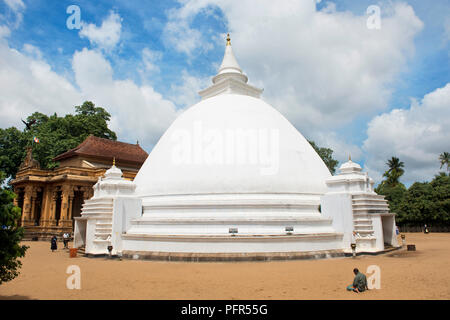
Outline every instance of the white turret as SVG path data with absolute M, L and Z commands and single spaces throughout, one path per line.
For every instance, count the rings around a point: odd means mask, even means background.
M 393 246 L 397 246 L 395 231 L 395 223 L 394 214 L 389 212 L 388 204 L 384 197 L 375 193 L 373 188 L 374 182 L 370 177 L 369 179 L 367 172 L 362 172 L 361 166 L 352 161 L 350 156 L 349 160 L 340 167 L 340 173 L 325 180 L 329 191 L 322 197 L 321 204 L 322 214 L 326 217 L 332 218 L 335 231 L 344 233 L 343 244 L 345 252 L 351 252 L 351 243 L 356 243 L 356 252 L 377 252 L 385 249 L 385 243 Z
M 362 172 L 362 169 L 360 165 L 352 161 L 350 156 L 348 162 L 343 163 L 339 169 L 340 173 L 327 179 L 326 183 L 329 189 L 329 192 L 349 192 L 356 193 L 360 192 L 371 193 L 375 194 L 373 189 L 374 181 L 370 178 L 368 176 L 367 172 Z
M 115 158 L 112 167 L 105 172 L 104 177 L 100 177 L 97 183 L 93 186 L 94 192 L 94 196 L 90 199 L 85 201 L 82 208 L 81 217 L 75 218 L 74 245 L 76 248 L 85 246 L 85 253 L 90 254 L 109 254 L 108 246 L 112 246 L 112 254 L 114 255 L 121 251 L 122 241 L 120 236 L 127 228 L 127 222 L 124 222 L 126 209 L 130 210 L 129 214 L 130 219 L 140 216 L 142 206 L 141 200 L 134 198 L 134 193 L 136 186 L 134 182 L 124 179 L 121 169 L 115 166 Z
M 124 196 L 127 195 L 133 195 L 136 185 L 131 181 L 122 178 L 123 173 L 122 173 L 121 169 L 115 166 L 115 159 L 112 167 L 106 171 L 104 177 L 100 177 L 97 182 L 93 187 L 94 192 L 93 199 L 105 197 L 112 197 L 118 195 Z

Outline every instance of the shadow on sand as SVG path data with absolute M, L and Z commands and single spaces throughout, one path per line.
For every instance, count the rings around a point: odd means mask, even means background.
M 391 253 L 386 255 L 387 257 L 402 258 L 406 258 L 417 257 L 421 253 L 417 251 L 411 251 L 401 250 L 403 251 L 399 251 Z
M 34 300 L 36 299 L 31 299 L 27 296 L 17 295 L 4 296 L 0 295 L 0 300 Z

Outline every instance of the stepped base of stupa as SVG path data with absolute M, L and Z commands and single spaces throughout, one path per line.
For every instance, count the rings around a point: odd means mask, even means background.
M 230 254 L 233 259 L 249 253 L 264 253 L 268 258 L 279 254 L 336 250 L 340 250 L 343 235 L 335 232 L 332 226 L 332 219 L 322 217 L 318 210 L 319 197 L 314 195 L 259 194 L 245 195 L 229 195 L 221 195 L 148 197 L 143 200 L 144 214 L 140 217 L 131 221 L 129 230 L 122 237 L 122 245 L 128 255 L 140 255 L 144 252 L 149 252 L 150 256 L 155 255 L 171 256 L 169 253 L 190 254 L 224 254 L 226 258 Z
M 291 260 L 325 259 L 327 258 L 344 257 L 345 253 L 341 250 L 325 250 L 301 252 L 245 252 L 215 253 L 202 253 L 180 252 L 164 252 L 134 251 L 126 250 L 122 252 L 122 258 L 129 259 L 164 261 L 179 261 L 202 262 L 242 261 L 268 261 Z

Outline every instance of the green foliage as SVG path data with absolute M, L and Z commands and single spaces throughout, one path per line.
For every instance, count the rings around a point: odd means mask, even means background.
M 375 192 L 379 194 L 384 195 L 389 204 L 390 211 L 394 213 L 398 213 L 399 207 L 400 205 L 404 200 L 405 195 L 407 191 L 407 188 L 401 183 L 397 183 L 397 184 L 393 186 L 389 184 L 384 183 L 381 183 L 376 189 L 375 187 Z
M 404 165 L 398 158 L 393 157 L 386 163 L 389 168 L 383 175 L 386 179 L 374 190 L 378 193 L 385 196 L 389 203 L 390 211 L 396 213 L 396 222 L 400 225 L 419 225 L 450 226 L 450 178 L 448 174 L 444 172 L 439 173 L 431 182 L 416 182 L 407 189 L 399 180 L 400 176 L 404 173 L 403 169 Z M 441 168 L 445 163 L 445 158 L 444 153 L 440 156 Z
M 441 164 L 440 168 L 441 170 L 443 166 L 446 165 L 447 169 L 448 172 L 449 170 L 450 153 L 448 152 L 444 152 L 439 155 L 440 164 Z
M 4 129 L 0 129 L 0 171 L 3 171 L 8 176 L 14 176 L 19 166 L 26 154 L 25 146 L 27 145 L 28 139 L 25 134 L 20 131 L 14 127 Z
M 389 186 L 394 186 L 398 184 L 399 183 L 399 179 L 404 173 L 404 163 L 399 160 L 399 158 L 393 157 L 392 158 L 388 160 L 386 164 L 389 168 L 383 175 L 386 179 L 383 183 Z
M 439 173 L 430 183 L 426 182 L 416 182 L 410 187 L 405 195 L 404 199 L 400 204 L 398 212 L 399 222 L 403 224 L 418 225 L 418 224 L 437 225 L 450 225 L 450 177 L 445 173 Z
M 58 166 L 52 159 L 56 156 L 75 147 L 87 138 L 91 134 L 98 137 L 115 140 L 117 139 L 116 134 L 108 128 L 108 122 L 110 119 L 110 114 L 104 109 L 100 107 L 96 107 L 92 102 L 86 101 L 80 106 L 75 106 L 75 115 L 69 114 L 61 118 L 56 114 L 49 116 L 36 112 L 27 118 L 27 122 L 35 119 L 36 121 L 30 129 L 25 128 L 23 133 L 13 127 L 6 129 L 0 129 L 0 170 L 2 170 L 9 176 L 14 177 L 26 153 L 26 146 L 33 144 L 33 156 L 40 164 L 42 168 L 51 169 Z M 33 143 L 33 137 L 39 137 L 40 143 Z
M 315 143 L 314 141 L 309 141 L 308 139 L 308 141 L 324 162 L 328 168 L 331 174 L 335 174 L 338 161 L 332 158 L 333 150 L 329 148 L 318 147 Z
M 13 205 L 13 201 L 15 194 L 9 190 L 0 188 L 0 284 L 13 279 L 18 276 L 19 272 L 18 270 L 22 264 L 18 259 L 24 256 L 28 247 L 19 244 L 23 237 L 23 229 L 17 225 L 21 215 L 21 209 Z M 5 175 L 4 173 L 0 171 L 0 182 L 3 182 Z

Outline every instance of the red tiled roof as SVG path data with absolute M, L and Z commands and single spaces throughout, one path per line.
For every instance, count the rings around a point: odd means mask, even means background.
M 97 137 L 90 135 L 79 145 L 77 147 L 70 150 L 55 157 L 52 161 L 57 161 L 75 156 L 90 156 L 107 160 L 111 160 L 115 157 L 116 161 L 124 161 L 142 165 L 148 155 L 138 144 L 131 144 Z

